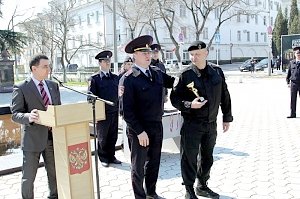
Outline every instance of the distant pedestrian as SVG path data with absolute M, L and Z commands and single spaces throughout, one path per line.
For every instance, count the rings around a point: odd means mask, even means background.
M 296 118 L 296 111 L 297 99 L 297 95 L 300 95 L 300 46 L 293 48 L 295 59 L 289 62 L 288 71 L 286 79 L 287 83 L 290 88 L 291 95 L 290 106 L 290 115 L 286 118 Z
M 250 72 L 253 73 L 255 69 L 255 63 L 256 63 L 254 59 L 252 58 L 251 57 L 250 66 Z
M 178 83 L 171 92 L 170 98 L 173 106 L 180 110 L 184 120 L 181 130 L 181 143 L 180 147 L 181 155 L 181 172 L 186 191 L 185 199 L 197 199 L 194 189 L 194 183 L 196 179 L 198 180 L 196 190 L 196 195 L 218 199 L 219 195 L 210 189 L 207 184 L 210 177 L 210 171 L 213 164 L 213 150 L 216 143 L 217 133 L 217 117 L 220 106 L 223 114 L 223 132 L 227 131 L 233 119 L 231 111 L 231 100 L 223 72 L 220 67 L 214 67 L 206 61 L 208 54 L 205 43 L 201 41 L 194 41 L 188 49 L 192 63 L 180 74 Z
M 114 106 L 109 105 L 105 104 L 105 120 L 99 121 L 97 123 L 98 150 L 98 156 L 100 160 L 103 167 L 108 167 L 110 163 L 117 164 L 122 164 L 115 156 L 115 146 L 117 141 L 118 135 L 118 83 L 119 79 L 118 76 L 110 72 L 112 52 L 110 51 L 103 51 L 98 54 L 94 57 L 99 61 L 99 72 L 91 76 L 89 80 L 89 91 L 100 98 L 113 102 Z
M 277 56 L 276 63 L 276 69 L 279 70 L 280 70 L 281 61 L 280 56 Z

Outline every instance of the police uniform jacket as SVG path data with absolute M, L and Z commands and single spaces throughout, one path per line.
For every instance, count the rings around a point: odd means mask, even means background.
M 105 113 L 109 114 L 112 113 L 118 112 L 118 83 L 119 79 L 117 75 L 110 73 L 109 72 L 109 77 L 106 77 L 103 72 L 99 71 L 101 72 L 95 74 L 90 77 L 89 82 L 89 91 L 90 91 L 95 95 L 102 99 L 110 101 L 114 103 L 114 106 L 109 105 L 105 103 Z
M 151 65 L 154 66 L 156 66 L 161 69 L 162 72 L 166 73 L 166 69 L 164 64 L 159 60 L 156 60 L 152 59 L 151 61 Z
M 201 122 L 212 122 L 216 121 L 218 112 L 220 105 L 223 115 L 223 122 L 229 122 L 233 121 L 231 110 L 231 101 L 230 96 L 225 79 L 224 75 L 222 71 L 219 67 L 214 67 L 208 64 L 204 69 L 200 71 L 196 66 L 192 64 L 185 69 L 180 76 L 178 84 L 174 88 L 171 93 L 170 98 L 173 106 L 180 110 L 182 115 L 185 120 L 195 120 Z M 191 109 L 191 103 L 196 97 L 194 93 L 186 86 L 191 83 L 194 82 L 194 88 L 198 89 L 198 94 L 202 97 L 204 97 L 207 101 L 205 105 L 199 109 Z
M 288 67 L 288 71 L 286 79 L 288 85 L 290 82 L 290 81 L 299 85 L 300 85 L 300 62 L 297 63 L 296 60 L 292 60 L 292 62 L 291 60 Z
M 163 102 L 162 91 L 163 87 L 171 88 L 173 86 L 174 78 L 169 76 L 162 72 L 159 68 L 155 67 L 149 67 L 150 73 L 151 71 L 152 80 L 148 77 L 136 67 L 132 67 L 132 73 L 127 76 L 124 81 L 123 107 L 124 113 L 124 118 L 129 128 L 133 130 L 137 135 L 144 131 L 143 124 L 150 122 L 161 122 L 163 113 Z

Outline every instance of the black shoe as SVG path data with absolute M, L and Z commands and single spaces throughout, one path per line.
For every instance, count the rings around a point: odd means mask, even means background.
M 117 159 L 115 159 L 109 163 L 117 164 L 121 164 L 122 162 Z
M 195 194 L 195 192 L 193 186 L 186 186 L 186 190 L 185 199 L 198 199 L 198 198 Z
M 219 199 L 219 194 L 218 194 L 214 192 L 209 188 L 206 186 L 198 186 L 196 189 L 196 193 L 197 195 L 209 198 L 215 199 Z
M 101 162 L 102 166 L 105 167 L 109 167 L 109 163 L 105 162 Z
M 155 195 L 148 195 L 147 194 L 146 199 L 166 199 L 162 197 L 157 195 L 158 194 L 153 194 Z
M 289 115 L 291 116 L 287 116 L 287 118 L 296 118 L 296 116 L 294 115 Z

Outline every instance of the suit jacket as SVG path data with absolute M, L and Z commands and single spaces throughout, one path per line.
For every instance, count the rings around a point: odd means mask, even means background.
M 31 78 L 29 78 L 18 85 L 15 85 L 12 95 L 12 105 L 11 103 L 12 121 L 22 124 L 21 142 L 21 146 L 22 150 L 27 151 L 36 152 L 40 152 L 44 150 L 46 146 L 48 138 L 48 127 L 38 124 L 29 122 L 29 113 L 34 109 L 42 110 L 46 110 L 42 97 L 34 82 Z M 61 103 L 59 88 L 58 84 L 54 82 L 49 80 L 45 80 L 51 96 L 52 105 L 60 105 Z

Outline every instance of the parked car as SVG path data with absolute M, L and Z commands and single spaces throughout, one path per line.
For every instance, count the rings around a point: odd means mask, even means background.
M 259 62 L 256 64 L 255 65 L 255 71 L 259 71 L 259 70 L 263 71 L 265 69 L 263 68 L 268 68 L 268 58 L 264 58 L 266 59 L 263 59 Z
M 249 59 L 247 60 L 241 64 L 241 67 L 240 65 L 239 69 L 241 72 L 246 71 L 250 71 L 251 65 L 251 59 Z

